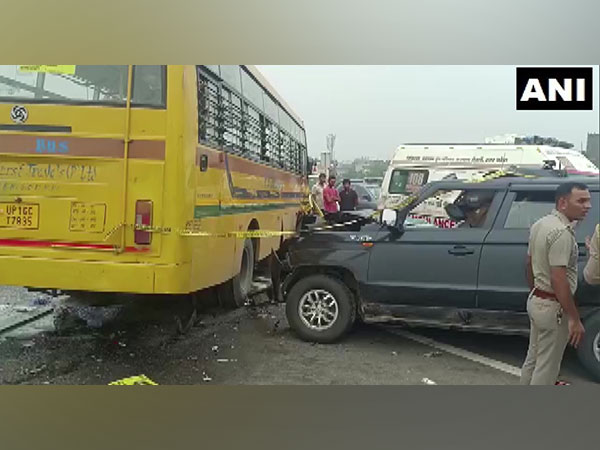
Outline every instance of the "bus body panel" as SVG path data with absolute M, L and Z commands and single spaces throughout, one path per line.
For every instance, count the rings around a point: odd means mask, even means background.
M 0 205 L 14 204 L 31 205 L 37 209 L 36 225 L 29 229 L 7 226 L 0 228 L 0 254 L 7 255 L 53 257 L 59 259 L 72 258 L 74 249 L 82 260 L 101 260 L 138 261 L 160 256 L 160 235 L 153 238 L 152 246 L 138 249 L 133 241 L 133 230 L 126 230 L 125 251 L 119 256 L 108 250 L 121 243 L 125 160 L 125 138 L 122 134 L 123 124 L 107 118 L 116 116 L 124 121 L 125 116 L 117 107 L 108 116 L 101 108 L 64 105 L 33 105 L 28 105 L 31 120 L 42 121 L 71 126 L 72 134 L 58 133 L 49 134 L 0 131 Z M 142 199 L 152 201 L 155 220 L 159 221 L 162 214 L 162 200 L 165 145 L 164 126 L 165 111 L 132 110 L 129 148 L 127 188 L 127 224 L 135 223 L 135 202 Z M 0 113 L 3 124 L 9 115 Z M 5 113 L 9 105 L 0 104 Z M 44 111 L 38 117 L 38 108 Z M 55 117 L 63 117 L 59 123 Z

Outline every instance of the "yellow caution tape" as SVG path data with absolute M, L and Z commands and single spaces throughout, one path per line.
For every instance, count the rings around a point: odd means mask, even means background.
M 242 231 L 233 231 L 218 233 L 204 231 L 186 228 L 182 229 L 175 229 L 168 227 L 155 227 L 143 225 L 119 224 L 107 233 L 104 240 L 108 240 L 116 231 L 123 227 L 132 228 L 137 231 L 142 231 L 161 234 L 170 234 L 174 232 L 180 236 L 185 237 L 199 237 L 228 238 L 232 237 L 240 239 L 265 238 L 281 236 L 297 236 L 301 234 L 295 231 L 254 230 Z M 515 172 L 499 170 L 480 177 L 467 180 L 462 180 L 466 183 L 479 183 L 489 181 L 506 176 L 517 176 L 527 178 L 537 178 L 533 175 L 526 175 Z M 359 222 L 365 219 L 361 217 L 350 221 L 317 227 L 312 228 L 310 232 L 342 228 Z M 308 204 L 302 204 L 301 209 L 304 214 L 315 212 L 321 217 L 325 216 L 310 194 L 308 198 Z M 413 202 L 418 199 L 418 193 L 411 195 L 395 204 L 391 205 L 396 209 L 402 209 L 408 206 Z M 381 211 L 377 211 L 365 218 L 373 218 L 379 215 Z
M 43 73 L 62 74 L 66 74 L 71 75 L 75 74 L 76 65 L 19 65 L 19 72 L 32 72 Z
M 217 233 L 202 231 L 197 231 L 186 229 L 175 231 L 179 236 L 186 237 L 236 238 L 241 239 L 264 238 L 286 236 L 290 237 L 302 234 L 295 231 L 252 230 L 244 231 L 237 231 Z M 169 234 L 173 232 L 173 228 L 153 227 L 139 225 L 121 224 L 109 232 L 105 237 L 105 242 L 118 229 L 124 227 L 130 227 L 137 231 L 144 231 L 154 233 Z M 310 231 L 321 231 L 331 229 L 340 228 L 357 223 L 365 218 L 358 218 L 353 220 L 341 223 L 337 223 L 314 228 Z M 376 217 L 380 212 L 375 212 L 366 218 Z
M 144 375 L 137 375 L 139 376 L 134 376 L 127 378 L 122 379 L 109 383 L 109 385 L 159 385 Z
M 310 194 L 309 195 L 309 201 L 310 209 L 315 212 L 322 218 L 324 217 L 324 214 L 318 205 L 314 200 L 312 193 Z
M 298 234 L 294 231 L 279 231 L 259 230 L 255 230 L 220 233 L 213 233 L 200 231 L 182 230 L 178 235 L 185 237 L 224 237 L 247 238 L 263 238 L 279 236 L 291 236 Z

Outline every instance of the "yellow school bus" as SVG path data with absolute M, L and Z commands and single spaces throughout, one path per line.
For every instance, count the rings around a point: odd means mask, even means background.
M 180 294 L 220 285 L 230 289 L 238 302 L 250 285 L 254 264 L 281 246 L 282 235 L 245 239 L 223 233 L 251 230 L 290 231 L 295 230 L 302 200 L 307 191 L 307 154 L 304 124 L 255 67 L 234 65 L 204 66 L 13 66 L 0 66 L 0 284 L 79 291 Z

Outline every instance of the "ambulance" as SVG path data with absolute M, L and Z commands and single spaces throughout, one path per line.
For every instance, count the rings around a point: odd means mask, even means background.
M 476 179 L 496 170 L 517 170 L 540 169 L 544 167 L 562 170 L 569 174 L 598 175 L 600 170 L 578 150 L 546 145 L 482 144 L 402 144 L 397 148 L 385 174 L 377 209 L 396 207 L 411 194 L 416 192 L 428 182 L 437 181 L 447 178 L 468 179 Z M 414 209 L 412 215 L 416 218 L 423 218 L 441 227 L 452 227 L 456 225 L 446 214 L 443 206 L 455 199 L 449 198 L 440 199 L 434 204 L 424 204 Z

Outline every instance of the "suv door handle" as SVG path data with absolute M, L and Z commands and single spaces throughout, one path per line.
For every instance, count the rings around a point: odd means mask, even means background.
M 457 255 L 455 256 L 474 254 L 474 250 L 473 249 L 462 246 L 454 246 L 454 247 L 448 250 L 448 253 L 452 255 Z

